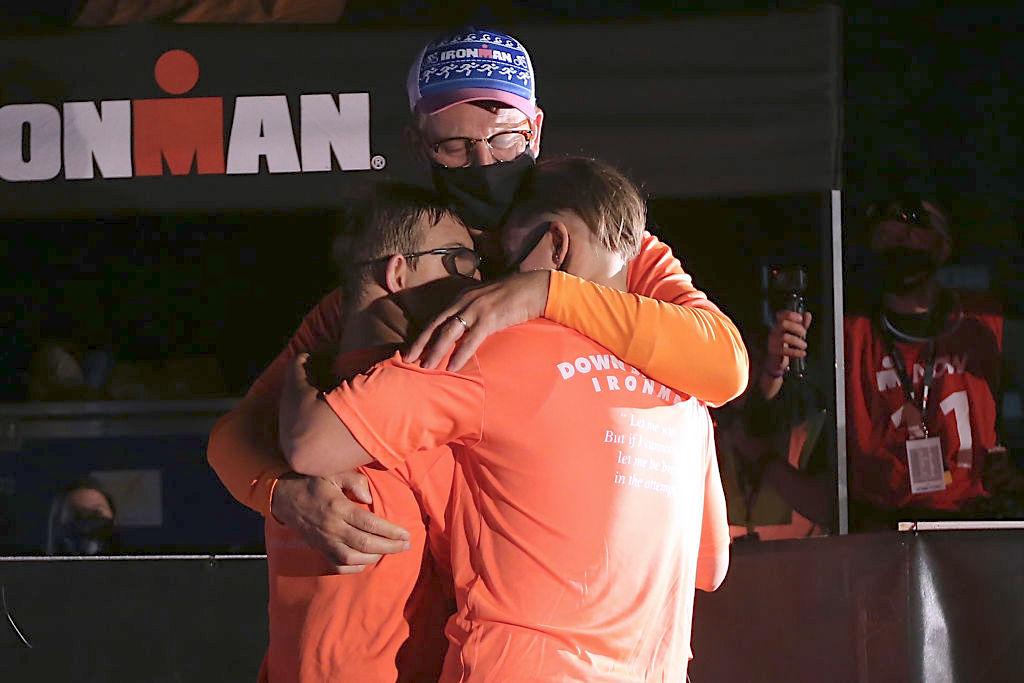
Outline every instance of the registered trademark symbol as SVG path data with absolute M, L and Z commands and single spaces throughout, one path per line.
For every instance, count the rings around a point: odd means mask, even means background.
M 386 158 L 380 155 L 375 155 L 370 159 L 371 168 L 375 170 L 380 170 L 384 169 L 386 165 Z

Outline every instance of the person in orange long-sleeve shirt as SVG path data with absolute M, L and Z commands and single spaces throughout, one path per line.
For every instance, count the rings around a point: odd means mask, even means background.
M 488 333 L 538 316 L 577 329 L 653 379 L 711 404 L 722 404 L 745 390 L 748 370 L 746 350 L 734 324 L 696 288 L 666 245 L 645 233 L 639 252 L 630 265 L 626 292 L 610 289 L 562 272 L 517 273 L 457 300 L 459 320 L 445 313 L 412 348 L 424 366 L 433 366 L 462 333 L 466 334 L 452 361 L 459 362 L 459 353 L 473 349 Z M 282 458 L 276 440 L 277 401 L 290 361 L 297 353 L 336 348 L 343 331 L 342 294 L 337 290 L 327 295 L 306 317 L 288 345 L 257 380 L 242 401 L 213 428 L 208 448 L 209 462 L 235 499 L 268 517 L 268 523 L 282 523 L 320 551 L 342 573 L 360 571 L 386 554 L 404 552 L 410 539 L 409 531 L 365 509 L 370 497 L 365 478 L 349 473 L 325 478 L 296 475 Z M 479 249 L 494 251 L 494 218 L 507 208 L 521 176 L 539 153 L 543 112 L 536 105 L 528 56 L 530 91 L 517 94 L 494 87 L 470 87 L 454 73 L 432 92 L 410 87 L 410 103 L 415 119 L 408 132 L 417 152 L 434 170 L 435 182 L 467 216 L 475 214 L 473 235 Z M 427 46 L 410 71 L 410 82 L 420 82 L 439 45 L 454 45 L 458 36 L 448 36 Z M 477 31 L 520 47 L 516 39 L 497 32 Z M 343 493 L 342 489 L 365 504 L 360 506 Z M 698 358 L 698 363 L 680 363 L 681 358 Z
M 299 534 L 268 516 L 265 526 L 269 583 L 269 645 L 260 674 L 260 681 L 430 681 L 438 678 L 446 647 L 442 628 L 451 611 L 446 542 L 444 538 L 445 516 L 456 467 L 449 449 L 440 447 L 396 469 L 364 471 L 376 512 L 409 529 L 408 550 L 389 557 L 353 576 L 338 575 L 322 553 L 305 543 Z M 390 356 L 404 342 L 409 326 L 423 319 L 450 299 L 451 293 L 475 281 L 480 260 L 467 229 L 436 193 L 417 187 L 385 182 L 352 199 L 339 217 L 334 257 L 342 279 L 348 325 L 334 353 L 315 364 L 314 382 L 326 389 Z
M 387 470 L 402 471 L 424 458 L 432 462 L 439 447 L 450 446 L 462 474 L 453 483 L 447 535 L 458 610 L 445 629 L 450 645 L 441 680 L 447 683 L 498 680 L 625 682 L 684 680 L 687 667 L 694 587 L 714 590 L 727 570 L 729 537 L 710 416 L 704 402 L 675 392 L 630 367 L 595 342 L 563 326 L 538 319 L 489 337 L 458 372 L 425 369 L 395 356 L 323 395 L 305 381 L 304 356 L 298 359 L 282 397 L 279 433 L 284 454 L 299 472 L 324 475 L 375 461 Z M 621 174 L 594 159 L 570 158 L 540 162 L 526 184 L 504 232 L 506 255 L 521 269 L 545 268 L 576 273 L 610 288 L 625 289 L 628 262 L 639 247 L 645 213 L 640 195 Z

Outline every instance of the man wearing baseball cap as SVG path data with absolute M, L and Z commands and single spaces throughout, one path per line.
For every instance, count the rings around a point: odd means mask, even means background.
M 468 29 L 441 38 L 425 46 L 411 65 L 407 80 L 407 89 L 412 120 L 407 129 L 407 138 L 421 159 L 430 166 L 435 186 L 454 203 L 470 228 L 493 235 L 524 176 L 531 169 L 540 150 L 543 113 L 536 103 L 535 75 L 530 58 L 523 45 L 512 37 L 493 31 Z M 501 255 L 494 240 L 483 238 L 483 253 L 495 265 L 500 263 Z
M 738 396 L 746 387 L 748 364 L 746 350 L 736 327 L 693 284 L 666 246 L 647 233 L 629 269 L 627 291 L 612 290 L 560 271 L 520 272 L 464 294 L 422 334 L 407 354 L 407 359 L 432 368 L 462 339 L 447 368 L 457 370 L 490 333 L 540 316 L 580 331 L 655 381 L 716 406 Z M 482 253 L 495 255 L 496 230 L 540 150 L 543 111 L 537 106 L 534 73 L 527 50 L 516 39 L 497 31 L 467 28 L 429 43 L 415 59 L 407 83 L 413 119 L 407 131 L 409 142 L 430 168 L 437 187 L 456 205 Z M 347 499 L 338 487 L 365 491 L 364 479 L 352 473 L 327 479 L 295 475 L 282 458 L 269 425 L 276 424 L 278 396 L 295 354 L 336 347 L 343 324 L 339 291 L 330 293 L 307 316 L 286 349 L 257 380 L 241 403 L 214 426 L 208 450 L 210 461 L 227 488 L 242 503 L 295 529 L 313 546 L 320 549 L 346 573 L 377 563 L 382 554 L 403 552 L 408 533 Z M 679 363 L 685 357 L 700 359 L 694 363 Z
M 636 275 L 649 283 L 675 281 L 683 290 L 669 308 L 623 295 L 595 290 L 584 281 L 558 273 L 531 272 L 509 277 L 459 298 L 415 341 L 407 357 L 430 368 L 460 341 L 448 369 L 457 370 L 487 336 L 497 330 L 541 316 L 574 328 L 617 352 L 625 353 L 639 368 L 661 376 L 667 384 L 716 405 L 732 399 L 745 389 L 748 359 L 737 329 L 702 293 L 695 289 L 668 247 L 646 234 Z M 522 179 L 529 173 L 540 150 L 543 112 L 537 104 L 535 71 L 528 53 L 520 41 L 498 31 L 470 28 L 441 37 L 423 48 L 412 64 L 406 83 L 413 120 L 408 128 L 408 138 L 431 169 L 436 187 L 452 200 L 473 234 L 478 248 L 493 264 L 501 262 L 496 229 L 511 205 Z M 639 328 L 661 328 L 660 348 L 638 349 L 633 334 Z M 704 367 L 681 367 L 677 360 L 680 345 L 701 357 Z

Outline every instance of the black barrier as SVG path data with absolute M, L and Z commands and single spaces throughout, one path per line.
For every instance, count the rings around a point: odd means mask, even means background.
M 181 557 L 174 559 L 0 559 L 0 582 L 6 595 L 6 615 L 0 615 L 0 671 L 5 682 L 51 681 L 106 682 L 255 681 L 267 639 L 266 622 L 267 580 L 263 559 Z
M 692 682 L 881 683 L 1011 682 L 1020 680 L 1020 654 L 1024 645 L 1024 531 L 971 531 L 875 534 L 735 545 L 727 581 L 715 594 L 698 593 L 694 613 L 693 660 L 690 673 Z M 0 616 L 0 668 L 6 681 L 253 681 L 266 644 L 266 562 L 257 558 L 181 558 L 173 559 L 48 560 L 0 559 L 0 581 L 6 593 L 8 614 Z
M 698 593 L 695 607 L 692 682 L 757 681 L 796 683 L 933 683 L 962 682 L 1007 683 L 1021 680 L 1021 653 L 1024 641 L 1024 530 L 869 534 L 734 546 L 729 575 L 718 593 Z

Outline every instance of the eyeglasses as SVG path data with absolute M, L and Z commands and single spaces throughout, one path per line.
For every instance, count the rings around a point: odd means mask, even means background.
M 893 207 L 885 213 L 885 218 L 895 220 L 905 224 L 928 228 L 932 228 L 930 216 L 924 211 L 914 208 Z
M 449 274 L 455 276 L 472 277 L 477 271 L 483 259 L 475 250 L 465 247 L 444 247 L 414 253 L 404 254 L 405 258 L 412 258 L 429 255 L 440 255 L 442 259 L 442 265 Z
M 494 159 L 499 162 L 511 161 L 524 152 L 534 137 L 534 132 L 529 130 L 500 132 L 487 138 L 476 138 L 460 137 L 446 138 L 430 145 L 436 161 L 447 167 L 464 167 L 469 165 L 473 148 L 479 143 L 485 143 Z
M 908 225 L 928 229 L 936 229 L 933 217 L 917 199 L 891 201 L 878 212 L 874 224 L 884 221 L 894 221 Z
M 438 255 L 442 257 L 442 264 L 446 271 L 453 276 L 472 277 L 478 270 L 483 259 L 476 251 L 467 247 L 443 247 L 424 251 L 401 254 L 408 259 L 431 255 Z M 356 264 L 360 265 L 370 265 L 387 260 L 391 256 L 385 256 Z

